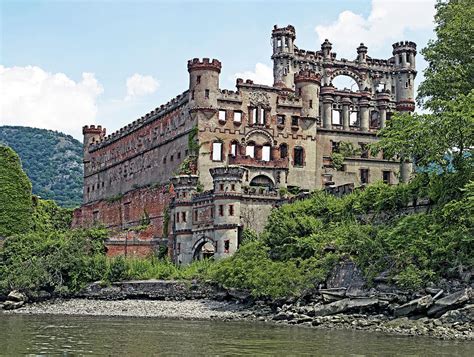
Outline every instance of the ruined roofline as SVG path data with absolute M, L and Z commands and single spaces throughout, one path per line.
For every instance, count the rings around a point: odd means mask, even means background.
M 123 127 L 105 137 L 90 147 L 89 152 L 96 151 L 104 147 L 109 145 L 118 140 L 143 127 L 153 121 L 161 119 L 164 116 L 189 102 L 189 90 L 186 90 L 166 103 L 156 108 L 143 116 Z

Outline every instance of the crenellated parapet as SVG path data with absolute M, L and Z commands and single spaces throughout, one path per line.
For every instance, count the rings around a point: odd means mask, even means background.
M 201 61 L 198 57 L 188 61 L 188 72 L 190 72 L 198 70 L 208 70 L 215 71 L 219 73 L 221 72 L 222 65 L 220 61 L 216 59 L 209 60 L 211 59 L 207 58 L 203 58 Z
M 308 82 L 318 84 L 322 83 L 321 82 L 321 75 L 312 70 L 304 70 L 295 74 L 294 80 L 295 84 L 303 82 Z

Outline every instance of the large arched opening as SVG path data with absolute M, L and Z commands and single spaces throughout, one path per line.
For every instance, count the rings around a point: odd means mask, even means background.
M 274 185 L 273 181 L 267 176 L 265 175 L 257 175 L 251 180 L 250 185 L 250 186 L 257 187 L 261 187 L 271 189 L 273 189 Z
M 337 75 L 337 76 L 333 78 L 331 82 L 334 87 L 340 90 L 348 89 L 352 92 L 357 92 L 355 91 L 359 90 L 359 86 L 357 82 L 351 76 L 345 75 Z
M 213 258 L 215 254 L 215 248 L 214 244 L 212 240 L 206 237 L 202 237 L 194 246 L 193 251 L 193 260 L 200 260 L 213 259 Z

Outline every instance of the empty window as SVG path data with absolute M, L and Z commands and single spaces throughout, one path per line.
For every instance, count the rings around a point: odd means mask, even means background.
M 229 215 L 232 216 L 234 215 L 234 205 L 229 205 Z
M 225 121 L 226 119 L 226 111 L 224 110 L 219 110 L 219 115 L 218 119 L 221 121 Z
M 369 180 L 369 170 L 367 169 L 360 169 L 360 179 L 362 184 L 368 184 Z
M 383 176 L 383 182 L 387 184 L 391 184 L 391 171 L 384 171 L 382 172 Z
M 265 161 L 270 161 L 270 157 L 271 149 L 270 145 L 267 144 L 262 147 L 262 160 Z
M 231 190 L 234 191 L 235 191 L 235 184 L 231 184 Z
M 253 108 L 252 110 L 253 124 L 264 125 L 265 123 L 265 110 L 262 108 Z
M 209 89 L 205 89 L 205 98 L 208 99 L 209 97 L 210 92 Z
M 301 147 L 295 147 L 294 150 L 294 165 L 297 166 L 303 166 L 304 161 L 303 148 Z
M 182 222 L 186 222 L 187 221 L 186 212 L 182 212 L 181 215 Z
M 165 156 L 163 159 L 163 164 L 166 164 L 167 160 Z
M 252 158 L 256 157 L 255 156 L 255 148 L 254 144 L 248 144 L 246 147 L 246 156 L 248 156 Z
M 354 125 L 353 126 L 357 124 L 358 120 L 358 112 L 354 111 L 353 110 L 350 114 L 350 125 Z
M 191 95 L 191 99 L 194 100 L 195 91 L 193 90 L 192 89 Z
M 234 111 L 234 116 L 233 118 L 234 122 L 240 123 L 242 120 L 242 112 L 238 111 Z
M 285 116 L 283 115 L 278 115 L 277 118 L 277 125 L 284 125 L 285 123 Z
M 331 145 L 332 153 L 339 153 L 340 144 L 339 142 L 331 141 Z
M 219 187 L 220 191 L 224 191 L 224 184 L 220 184 Z
M 177 243 L 177 254 L 180 254 L 181 248 L 181 243 Z
M 309 108 L 313 108 L 313 100 L 310 100 L 309 103 Z
M 371 112 L 371 116 L 370 127 L 371 127 L 375 128 L 379 126 L 379 112 L 375 111 L 373 111 Z
M 361 152 L 361 158 L 368 158 L 369 156 L 369 154 L 368 145 L 364 143 L 360 143 L 359 146 L 360 144 Z
M 93 222 L 94 224 L 98 222 L 99 215 L 99 211 L 93 211 Z
M 288 155 L 288 148 L 287 144 L 284 143 L 280 145 L 280 157 L 282 158 L 286 158 Z
M 214 142 L 212 148 L 212 160 L 215 161 L 222 161 L 222 142 Z
M 219 205 L 219 216 L 224 216 L 224 207 L 223 205 Z
M 297 116 L 293 116 L 292 119 L 291 125 L 294 126 L 298 126 L 299 122 L 298 118 L 299 119 Z
M 198 220 L 198 210 L 195 210 L 194 213 L 194 221 L 197 222 Z
M 180 221 L 179 212 L 177 212 L 175 216 L 176 216 L 176 222 L 179 223 Z
M 179 160 L 181 157 L 181 152 L 178 152 L 177 157 Z
M 282 41 L 283 40 L 279 39 L 277 41 L 277 47 L 281 47 L 282 45 Z
M 340 111 L 336 110 L 333 110 L 332 115 L 332 124 L 339 125 L 341 124 Z
M 229 252 L 230 246 L 230 240 L 225 240 L 224 243 L 224 252 L 227 253 Z
M 197 84 L 200 84 L 201 80 L 201 76 L 199 74 L 196 79 L 198 80 L 196 80 Z
M 231 145 L 231 156 L 236 156 L 237 152 L 237 144 L 236 142 L 232 142 Z

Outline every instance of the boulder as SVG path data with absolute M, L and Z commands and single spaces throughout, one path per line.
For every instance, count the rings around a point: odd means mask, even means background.
M 394 313 L 396 317 L 413 315 L 414 314 L 425 312 L 433 303 L 433 299 L 431 295 L 427 295 L 420 298 L 411 301 L 405 304 L 395 308 Z
M 379 300 L 375 298 L 371 298 L 351 299 L 347 298 L 342 300 L 341 300 L 324 305 L 319 305 L 315 306 L 314 311 L 314 316 L 323 316 L 332 315 L 345 312 L 365 310 L 372 308 L 378 307 Z
M 351 261 L 346 261 L 348 262 L 343 262 L 335 266 L 330 273 L 326 283 L 327 288 L 331 289 L 334 288 L 346 288 L 346 295 L 360 295 L 361 291 L 363 291 L 366 284 L 366 280 L 365 280 L 361 271 L 355 263 Z
M 26 295 L 16 290 L 14 290 L 10 292 L 7 297 L 7 301 L 18 302 L 23 302 L 27 301 L 27 299 Z
M 436 301 L 428 310 L 428 316 L 438 318 L 446 312 L 457 308 L 465 304 L 474 300 L 474 294 L 472 288 L 466 288 L 455 293 L 451 294 Z
M 472 305 L 467 305 L 461 308 L 456 310 L 452 310 L 448 311 L 442 315 L 439 319 L 444 323 L 467 323 L 474 324 L 474 304 L 470 304 Z
M 8 300 L 4 302 L 2 307 L 6 310 L 12 310 L 17 309 L 23 306 L 25 302 L 23 301 L 14 301 Z

